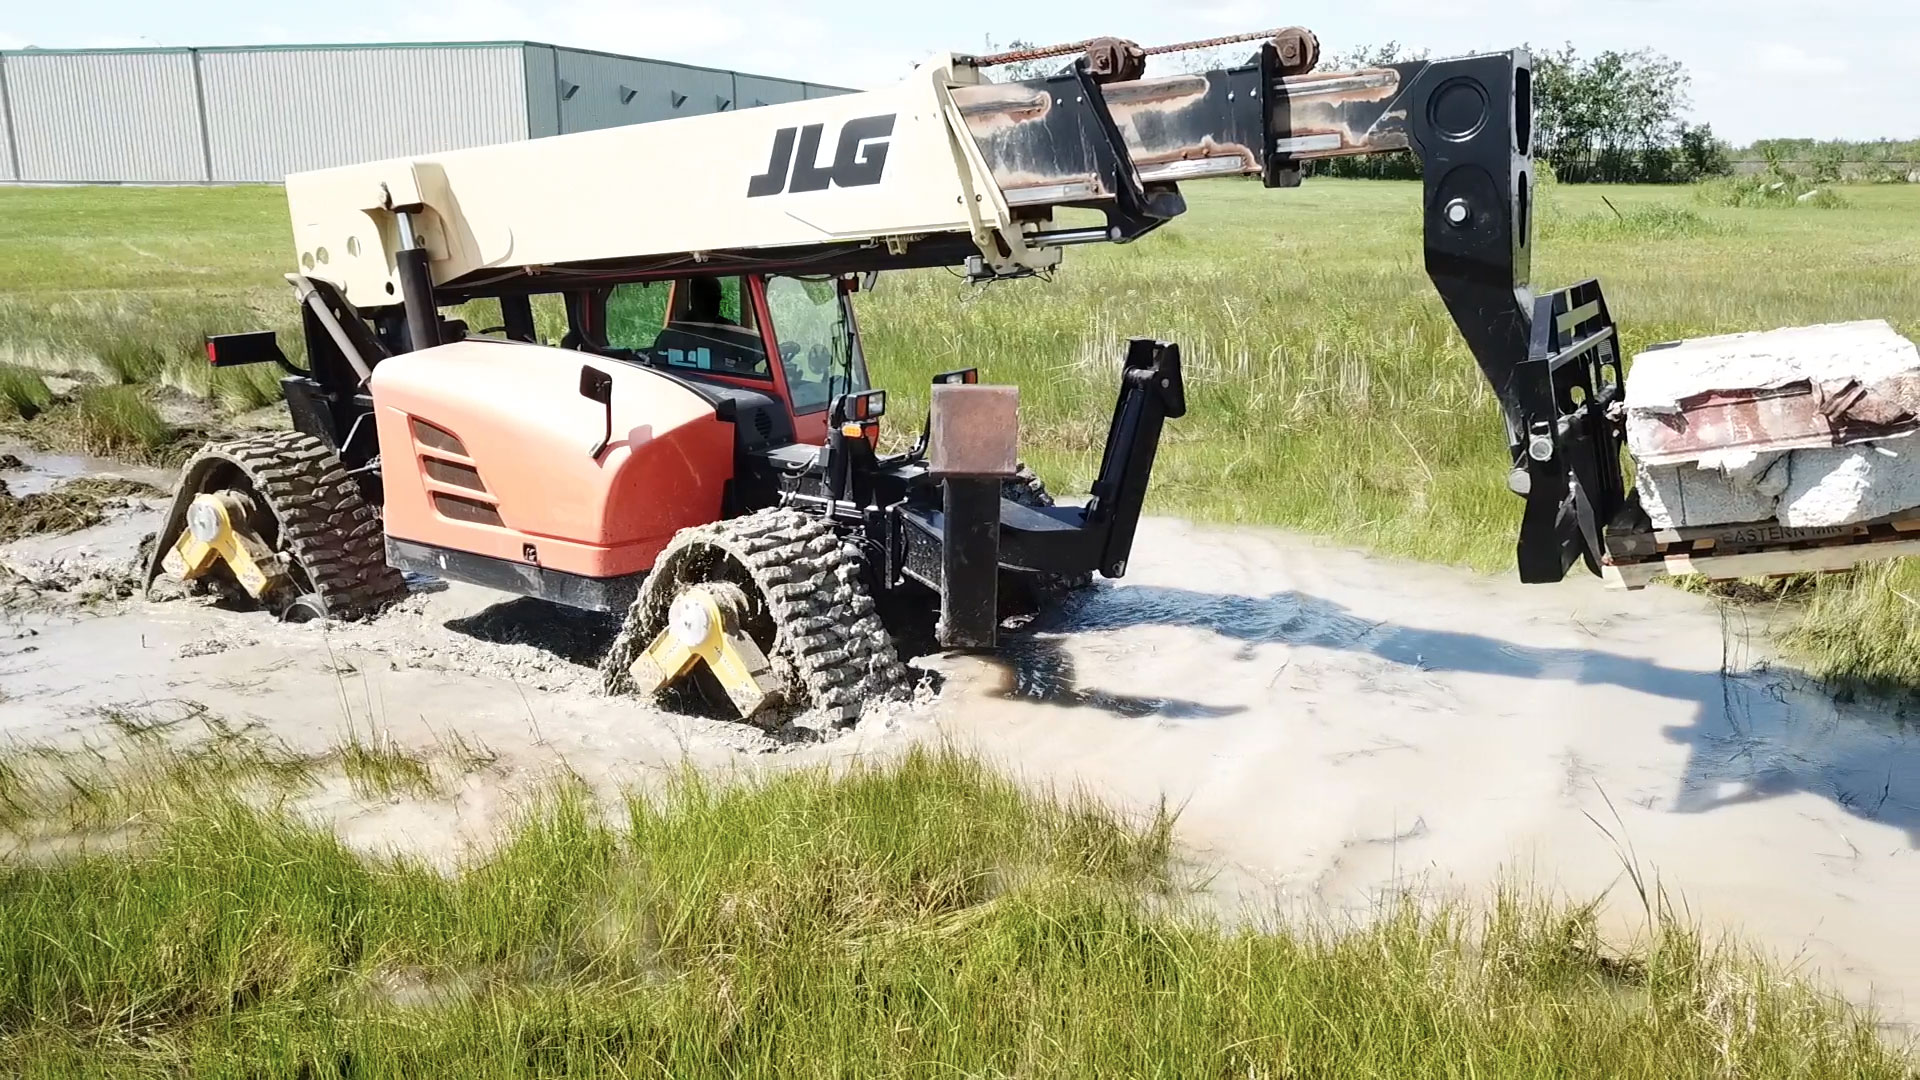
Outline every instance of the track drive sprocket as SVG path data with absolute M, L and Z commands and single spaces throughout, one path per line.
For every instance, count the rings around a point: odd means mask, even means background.
M 773 509 L 681 531 L 660 555 L 601 667 L 607 692 L 623 695 L 634 690 L 628 669 L 664 628 L 674 598 L 689 585 L 720 580 L 740 586 L 748 598 L 746 629 L 765 653 L 785 691 L 786 707 L 775 718 L 807 712 L 842 720 L 857 718 L 863 702 L 902 693 L 910 680 L 863 579 L 864 564 L 857 551 L 823 519 L 791 509 Z
M 187 507 L 197 494 L 229 490 L 247 495 L 256 511 L 249 523 L 271 550 L 284 556 L 295 585 L 295 604 L 305 613 L 346 620 L 369 618 L 407 594 L 402 575 L 386 563 L 382 523 L 330 446 L 318 438 L 301 432 L 279 432 L 205 446 L 186 463 L 173 508 L 157 539 L 146 579 L 149 585 L 163 573 L 162 562 L 185 525 Z

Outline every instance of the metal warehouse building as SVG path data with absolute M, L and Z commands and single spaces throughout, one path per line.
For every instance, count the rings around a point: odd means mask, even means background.
M 0 52 L 0 182 L 93 183 L 215 183 L 279 181 L 289 172 L 846 93 L 840 88 L 531 42 L 513 42 Z

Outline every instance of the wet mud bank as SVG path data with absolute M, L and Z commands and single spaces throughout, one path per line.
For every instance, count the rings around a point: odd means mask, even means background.
M 129 497 L 81 531 L 24 537 L 0 547 L 0 568 L 40 574 L 49 587 L 0 597 L 0 741 L 69 744 L 104 736 L 129 711 L 216 715 L 304 752 L 323 753 L 354 731 L 424 750 L 456 733 L 492 763 L 429 809 L 343 803 L 332 810 L 344 836 L 372 851 L 395 847 L 447 858 L 486 840 L 517 801 L 564 769 L 606 789 L 649 782 L 688 765 L 721 772 L 839 763 L 931 742 L 961 745 L 1038 784 L 1078 788 L 1145 813 L 1164 800 L 1179 811 L 1178 835 L 1230 911 L 1365 919 L 1384 897 L 1411 889 L 1484 894 L 1501 880 L 1529 882 L 1583 899 L 1607 893 L 1621 933 L 1633 928 L 1632 868 L 1711 928 L 1729 928 L 1906 1022 L 1920 1007 L 1920 939 L 1906 925 L 1920 890 L 1920 733 L 1890 709 L 1837 704 L 1805 679 L 1768 663 L 1763 632 L 1701 598 L 1666 589 L 1619 595 L 1584 580 L 1546 589 L 1330 549 L 1286 534 L 1145 521 L 1128 579 L 1095 587 L 991 657 L 926 657 L 921 694 L 827 738 L 785 739 L 731 722 L 675 715 L 601 693 L 595 665 L 613 630 L 610 621 L 471 588 L 422 583 L 410 599 L 373 623 L 292 626 L 186 601 L 162 603 L 72 587 L 76 579 L 129 581 L 137 546 L 158 515 L 157 501 Z

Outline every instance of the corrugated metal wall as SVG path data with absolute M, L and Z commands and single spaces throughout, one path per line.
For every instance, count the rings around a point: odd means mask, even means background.
M 552 46 L 529 43 L 523 46 L 525 78 L 525 98 L 528 109 L 528 134 L 532 139 L 560 134 L 559 103 L 556 90 L 558 77 L 557 70 L 556 49 Z
M 734 81 L 738 98 L 738 107 L 743 108 L 805 100 L 807 87 L 803 83 L 745 75 L 735 75 Z
M 529 44 L 526 57 L 530 132 L 535 136 L 568 133 L 822 97 L 850 92 L 841 88 L 589 51 Z
M 529 135 L 522 51 L 518 46 L 283 50 L 205 50 L 200 56 L 214 181 L 278 181 L 290 172 L 523 139 Z
M 0 181 L 179 183 L 279 181 L 288 172 L 797 100 L 846 91 L 809 84 L 527 42 L 467 44 L 7 52 L 0 60 Z
M 558 98 L 559 133 L 564 134 L 685 116 L 708 114 L 737 107 L 732 73 L 563 48 L 555 49 L 557 80 L 553 92 Z
M 15 53 L 6 57 L 5 72 L 21 180 L 86 181 L 204 182 L 207 178 L 201 135 L 193 54 L 184 50 L 159 52 Z
M 5 57 L 0 55 L 0 180 L 17 180 L 17 155 L 12 137 L 11 104 L 5 78 Z

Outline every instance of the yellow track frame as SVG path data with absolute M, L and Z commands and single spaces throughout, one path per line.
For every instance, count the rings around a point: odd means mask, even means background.
M 187 509 L 187 524 L 166 560 L 166 569 L 185 582 L 203 577 L 220 565 L 226 565 L 242 588 L 255 599 L 263 602 L 289 582 L 282 562 L 252 530 L 234 523 L 245 519 L 244 509 L 233 494 L 221 492 L 198 494 Z
M 629 668 L 637 690 L 644 694 L 657 694 L 682 680 L 703 664 L 711 671 L 743 719 L 750 719 L 780 697 L 783 689 L 762 649 L 741 629 L 739 616 L 747 599 L 738 587 L 722 583 L 693 585 L 676 597 L 669 612 L 668 625 Z

